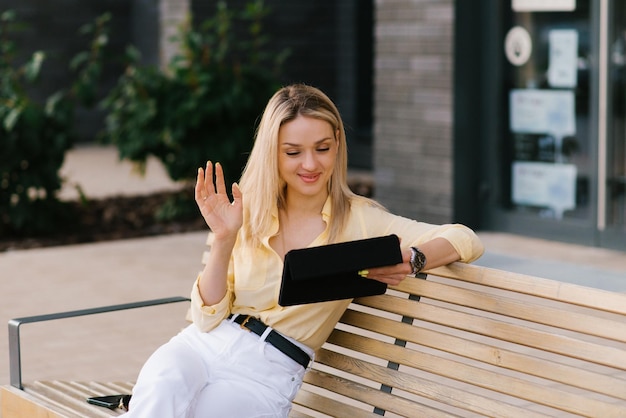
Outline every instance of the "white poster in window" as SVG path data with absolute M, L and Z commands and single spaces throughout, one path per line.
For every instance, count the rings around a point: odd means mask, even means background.
M 576 0 L 512 0 L 512 9 L 516 12 L 529 12 L 552 11 L 574 11 L 576 8 Z
M 548 79 L 549 83 L 552 87 L 573 88 L 577 85 L 578 36 L 578 32 L 575 30 L 551 30 L 549 33 L 549 58 Z
M 549 133 L 559 137 L 571 135 L 575 135 L 576 131 L 575 106 L 575 99 L 574 92 L 569 90 L 512 89 L 510 93 L 510 131 L 517 133 Z
M 553 210 L 556 218 L 561 219 L 564 211 L 574 209 L 575 207 L 577 168 L 572 164 L 558 164 L 538 162 L 512 162 L 512 199 L 515 204 L 549 208 Z

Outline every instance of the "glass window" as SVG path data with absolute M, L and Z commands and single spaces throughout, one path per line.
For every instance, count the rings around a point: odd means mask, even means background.
M 610 69 L 609 84 L 609 93 L 611 114 L 609 118 L 610 130 L 607 152 L 608 159 L 607 164 L 607 227 L 615 226 L 622 227 L 626 226 L 626 95 L 626 4 L 622 1 L 614 1 L 612 15 L 613 19 L 612 32 L 609 37 L 611 42 L 609 60 Z
M 591 190 L 596 177 L 593 144 L 590 126 L 590 63 L 590 12 L 589 1 L 577 1 L 575 11 L 545 12 L 511 12 L 509 25 L 505 29 L 504 103 L 508 105 L 508 118 L 501 141 L 503 159 L 501 169 L 504 205 L 510 211 L 552 220 L 577 219 L 593 222 Z

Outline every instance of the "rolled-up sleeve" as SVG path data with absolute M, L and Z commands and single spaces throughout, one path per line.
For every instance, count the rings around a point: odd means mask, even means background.
M 454 247 L 455 251 L 459 254 L 461 262 L 468 263 L 472 262 L 479 258 L 484 253 L 484 246 L 476 234 L 469 228 L 461 224 L 444 224 L 446 225 L 437 226 L 431 229 L 418 239 L 415 245 L 419 245 L 419 243 L 427 241 L 431 239 L 440 237 L 445 239 Z
M 355 207 L 356 214 L 354 219 L 356 224 L 367 230 L 367 236 L 373 236 L 387 234 L 395 234 L 402 238 L 401 247 L 417 246 L 435 238 L 443 238 L 449 241 L 459 255 L 461 262 L 469 263 L 479 258 L 484 252 L 483 244 L 473 230 L 462 224 L 447 224 L 439 225 L 420 222 L 401 216 L 393 214 L 379 208 L 366 205 L 359 205 Z
M 191 296 L 191 301 L 190 314 L 192 322 L 203 332 L 208 332 L 217 326 L 230 312 L 230 303 L 232 292 L 229 288 L 229 290 L 221 301 L 213 305 L 205 305 L 200 294 L 199 287 L 198 288 L 200 276 L 199 275 L 192 287 Z

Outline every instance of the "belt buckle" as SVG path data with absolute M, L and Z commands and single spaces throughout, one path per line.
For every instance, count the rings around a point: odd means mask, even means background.
M 250 329 L 245 325 L 250 321 L 251 317 L 249 314 L 240 325 L 240 328 L 249 332 L 250 332 Z

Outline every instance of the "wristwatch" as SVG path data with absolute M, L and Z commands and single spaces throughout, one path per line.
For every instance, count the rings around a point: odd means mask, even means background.
M 411 252 L 410 263 L 412 270 L 411 274 L 415 276 L 420 273 L 426 264 L 426 257 L 420 249 L 416 247 L 410 247 Z

